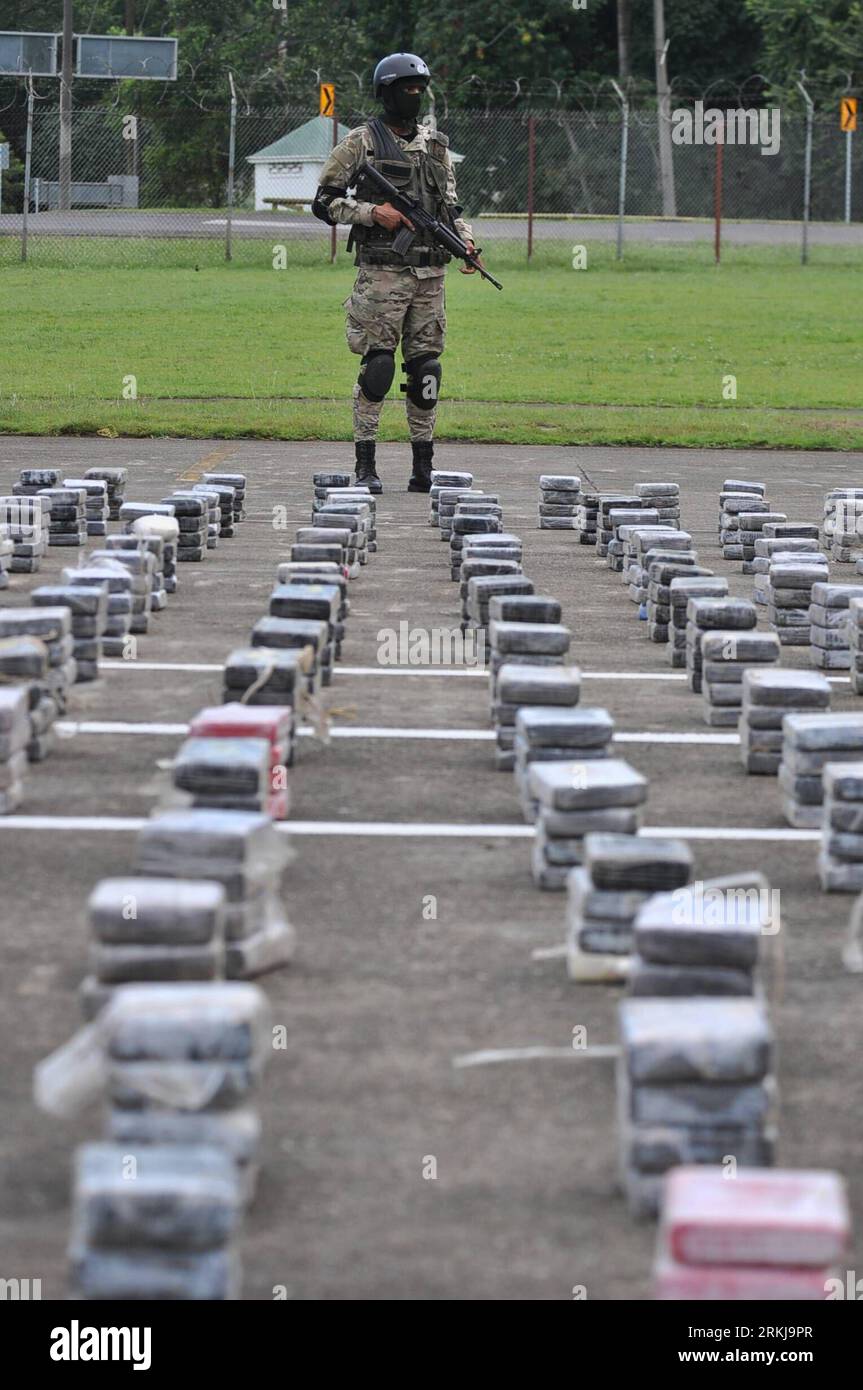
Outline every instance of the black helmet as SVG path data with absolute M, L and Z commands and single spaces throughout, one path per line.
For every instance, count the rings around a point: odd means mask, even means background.
M 380 99 L 384 89 L 400 79 L 421 79 L 427 85 L 431 76 L 429 68 L 423 59 L 414 54 L 400 52 L 388 55 L 378 62 L 373 75 L 373 89 L 375 98 Z

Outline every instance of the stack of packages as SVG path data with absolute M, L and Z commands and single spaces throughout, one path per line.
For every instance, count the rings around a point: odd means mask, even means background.
M 328 471 L 313 474 L 314 495 L 313 508 L 323 504 L 326 500 L 329 492 L 348 488 L 352 486 L 352 477 L 350 473 Z
M 76 1150 L 72 1199 L 72 1232 L 69 1251 L 72 1297 L 86 1301 L 165 1300 L 202 1301 L 233 1300 L 239 1298 L 241 1281 L 238 1241 L 242 1210 L 242 1196 L 236 1168 L 229 1155 L 214 1145 L 194 1144 L 146 1145 L 130 1156 L 125 1145 L 101 1143 L 85 1145 Z M 134 1164 L 134 1180 L 130 1181 L 130 1157 Z
M 221 494 L 216 488 L 200 484 L 196 484 L 188 490 L 177 490 L 171 496 L 182 500 L 188 498 L 201 500 L 205 506 L 204 518 L 206 541 L 205 548 L 212 549 L 217 548 L 221 532 Z M 231 519 L 233 522 L 233 511 L 231 511 Z
M 12 573 L 35 573 L 40 569 L 42 560 L 48 546 L 48 529 L 49 509 L 45 499 L 38 496 L 2 496 L 0 500 L 0 531 L 4 531 L 12 543 L 11 560 L 9 568 Z
M 200 493 L 210 499 L 215 498 L 218 511 L 218 530 L 217 537 L 223 539 L 235 537 L 234 514 L 234 488 L 228 485 L 196 483 L 192 485 L 191 492 Z
M 322 504 L 313 503 L 312 524 L 315 524 L 315 517 L 318 512 L 346 512 L 348 503 L 353 508 L 352 513 L 360 518 L 359 555 L 360 564 L 367 564 L 368 556 L 377 552 L 378 546 L 376 520 L 377 498 L 365 487 L 352 487 L 342 489 L 328 489 L 326 498 Z
M 821 829 L 823 814 L 823 792 L 822 773 L 826 764 L 855 762 L 863 758 L 863 715 L 831 713 L 791 714 L 784 717 L 782 755 L 778 776 L 779 787 L 783 797 L 781 809 L 790 826 L 800 829 Z
M 482 490 L 469 487 L 442 487 L 439 494 L 437 511 L 439 531 L 439 540 L 444 541 L 451 541 L 452 533 L 452 524 L 457 503 L 462 499 L 469 500 L 481 500 L 485 495 Z
M 467 597 L 463 585 L 477 574 L 494 572 L 489 569 L 475 568 L 478 562 L 510 562 L 517 567 L 511 573 L 522 573 L 523 545 L 522 539 L 508 532 L 468 535 L 463 538 L 464 542 L 461 551 L 461 567 L 459 577 L 461 581 L 460 596 Z
M 620 829 L 588 834 L 584 840 L 582 866 L 571 870 L 567 880 L 567 966 L 569 977 L 576 981 L 614 980 L 626 975 L 634 945 L 633 926 L 637 913 L 654 894 L 671 892 L 691 882 L 694 856 L 684 841 L 638 836 L 635 811 L 617 812 Z
M 134 577 L 125 565 L 119 563 L 113 558 L 75 569 L 71 568 L 62 570 L 62 579 L 65 586 L 90 588 L 99 587 L 107 593 L 107 616 L 103 635 L 100 644 L 101 656 L 126 659 L 133 616 L 141 617 L 141 609 L 146 600 L 142 594 L 133 594 Z M 136 615 L 134 611 L 136 603 L 139 610 Z
M 161 543 L 154 551 L 157 557 L 157 569 L 154 573 L 154 585 L 152 605 L 154 611 L 160 610 L 167 605 L 167 595 L 177 592 L 177 541 L 179 533 L 179 524 L 174 516 L 155 515 L 141 517 L 133 521 L 127 533 L 144 543 L 146 548 L 152 548 L 155 541 Z
M 514 774 L 520 802 L 526 821 L 534 824 L 539 807 L 530 792 L 530 767 L 533 762 L 564 762 L 570 765 L 580 759 L 585 761 L 608 757 L 615 722 L 606 709 L 579 707 L 575 708 L 521 707 L 516 714 L 514 747 L 515 755 Z
M 246 476 L 240 473 L 218 472 L 208 472 L 203 474 L 201 482 L 204 486 L 229 487 L 233 489 L 233 521 L 235 525 L 244 520 L 246 515 L 245 508 L 245 502 L 247 483 Z
M 755 547 L 755 558 L 752 563 L 752 570 L 754 577 L 754 602 L 765 607 L 770 602 L 771 594 L 769 579 L 770 562 L 775 558 L 789 561 L 799 558 L 813 557 L 826 564 L 827 556 L 819 553 L 817 539 L 806 537 L 773 536 L 765 532 L 757 539 Z
M 844 1183 L 838 1174 L 828 1171 L 771 1169 L 754 1166 L 737 1170 L 731 1182 L 725 1170 L 683 1166 L 668 1174 L 661 1197 L 661 1217 L 653 1274 L 655 1299 L 670 1301 L 824 1301 L 837 1286 L 844 1296 L 844 1281 L 835 1275 L 850 1246 L 851 1223 Z
M 851 659 L 850 674 L 851 691 L 858 695 L 863 694 L 863 602 L 853 598 L 849 604 L 847 629 Z M 858 563 L 858 573 L 863 575 L 863 568 Z
M 672 577 L 669 586 L 669 621 L 667 654 L 669 663 L 674 669 L 685 668 L 687 664 L 687 611 L 690 598 L 723 598 L 729 595 L 728 581 L 723 578 L 698 575 L 693 577 L 685 576 Z
M 314 672 L 315 659 L 312 646 L 305 644 L 296 648 L 256 646 L 236 649 L 230 653 L 225 663 L 223 700 L 226 704 L 238 702 L 254 706 L 286 706 L 296 710 L 302 697 L 309 689 L 307 677 Z
M 680 487 L 678 483 L 658 482 L 647 482 L 636 485 L 634 490 L 644 507 L 658 510 L 660 523 L 675 526 L 680 524 Z
M 831 688 L 827 680 L 816 672 L 771 668 L 750 668 L 743 672 L 742 686 L 743 696 L 739 726 L 741 759 L 747 773 L 777 775 L 782 761 L 784 715 L 829 710 Z
M 431 477 L 429 522 L 431 526 L 439 527 L 439 507 L 441 492 L 445 489 L 449 490 L 470 491 L 473 486 L 473 474 L 466 472 L 459 472 L 448 470 L 432 470 Z
M 40 586 L 31 593 L 31 601 L 35 607 L 67 607 L 71 616 L 71 631 L 73 639 L 73 654 L 76 664 L 76 681 L 80 683 L 98 679 L 98 662 L 102 655 L 102 645 L 108 622 L 108 593 L 103 585 L 86 586 L 74 584 Z
M 192 736 L 184 741 L 175 758 L 172 771 L 174 788 L 189 795 L 191 805 L 196 808 L 252 811 L 269 815 L 269 805 L 272 788 L 272 747 L 267 739 L 242 736 L 238 738 Z
M 578 522 L 578 498 L 580 490 L 580 478 L 574 475 L 541 475 L 538 513 L 539 529 L 576 529 Z
M 489 599 L 477 589 L 471 590 L 470 586 L 475 579 L 524 579 L 521 560 L 513 558 L 495 559 L 472 555 L 467 559 L 463 559 L 461 567 L 459 593 L 462 605 L 461 616 L 461 628 L 464 633 L 471 623 L 476 621 L 474 610 L 485 610 L 485 617 L 482 625 L 487 627 Z M 530 588 L 521 587 L 516 591 L 527 595 L 533 593 L 532 582 Z
M 48 664 L 44 679 L 40 677 L 40 696 L 49 696 L 55 708 L 53 714 L 46 702 L 42 713 L 34 719 L 34 735 L 47 733 L 47 727 L 53 720 L 53 715 L 65 713 L 68 694 L 77 677 L 70 609 L 64 606 L 34 607 L 29 608 L 7 609 L 0 610 L 0 639 L 31 637 L 39 638 L 46 646 Z M 37 728 L 47 719 L 45 728 Z
M 19 481 L 13 485 L 13 494 L 18 497 L 39 495 L 45 490 L 61 488 L 64 475 L 61 469 L 47 467 L 43 468 L 23 468 L 19 474 Z
M 698 597 L 689 597 L 686 612 L 686 665 L 689 688 L 696 693 L 701 693 L 703 664 L 702 639 L 705 632 L 712 629 L 731 630 L 735 634 L 753 630 L 757 625 L 757 610 L 752 602 L 731 597 Z M 708 579 L 707 584 L 715 582 Z
M 809 611 L 810 627 L 810 659 L 813 666 L 822 670 L 850 670 L 852 662 L 849 606 L 851 601 L 863 599 L 863 584 L 841 584 L 818 581 L 812 587 Z
M 86 499 L 86 491 L 81 488 L 76 489 L 61 487 L 43 489 L 40 494 L 45 500 L 50 510 L 50 519 L 48 527 L 48 546 L 79 547 L 85 545 L 87 540 Z
M 672 636 L 671 582 L 676 579 L 715 578 L 714 572 L 697 564 L 697 552 L 653 552 L 647 565 L 647 600 L 646 607 L 649 640 L 663 644 L 670 644 Z M 685 624 L 683 631 L 685 647 Z M 727 593 L 727 583 L 723 592 Z M 686 616 L 684 607 L 682 616 Z
M 333 665 L 339 654 L 348 608 L 345 576 L 325 576 L 321 581 L 300 572 L 288 574 L 287 582 L 277 584 L 271 595 L 268 614 L 273 617 L 322 621 L 327 623 L 327 644 L 319 655 L 323 686 L 331 683 Z
M 755 998 L 626 998 L 620 1003 L 621 1048 L 617 1077 L 621 1176 L 632 1213 L 640 1217 L 656 1215 L 660 1202 L 663 1173 L 683 1163 L 719 1164 L 725 1155 L 733 1154 L 740 1163 L 769 1164 L 775 1117 L 775 1082 L 771 1075 L 773 1040 L 764 1003 Z
M 165 587 L 165 542 L 162 535 L 153 533 L 144 535 L 126 534 L 110 536 L 105 541 L 105 551 L 115 559 L 121 558 L 117 552 L 143 552 L 152 556 L 152 569 L 150 603 L 152 612 L 162 611 L 167 605 L 167 591 Z
M 60 701 L 55 696 L 49 683 L 48 651 L 45 643 L 41 638 L 33 636 L 22 636 L 0 641 L 0 693 L 9 681 L 26 692 L 29 735 L 25 744 L 27 761 L 40 762 L 47 756 L 54 744 L 54 733 L 52 728 L 60 709 Z M 6 736 L 0 733 L 0 747 Z M 7 771 L 7 780 L 14 780 Z
M 450 576 L 453 581 L 459 581 L 463 555 L 462 551 L 467 539 L 479 535 L 494 535 L 503 533 L 502 511 L 497 494 L 489 494 L 480 499 L 463 499 L 457 504 L 452 519 L 450 546 Z
M 863 488 L 846 487 L 834 489 L 825 496 L 823 531 L 825 546 L 829 545 L 832 559 L 839 563 L 857 562 L 863 552 Z
M 131 575 L 132 612 L 130 631 L 135 634 L 146 634 L 149 629 L 149 622 L 152 606 L 156 560 L 155 554 L 149 549 L 140 546 L 134 549 L 124 547 L 92 551 L 87 562 L 96 568 L 106 563 L 109 567 L 120 566 Z
M 760 990 L 757 972 L 762 935 L 775 934 L 781 926 L 778 917 L 774 918 L 769 883 L 759 873 L 697 882 L 678 891 L 657 893 L 640 908 L 634 923 L 634 954 L 629 975 L 629 995 L 639 997 L 751 996 Z
M 64 479 L 63 488 L 85 492 L 85 514 L 87 535 L 101 537 L 107 535 L 107 524 L 109 517 L 108 492 L 107 483 L 103 480 L 84 478 L 78 479 Z
M 175 517 L 179 527 L 179 533 L 177 537 L 177 562 L 200 562 L 205 558 L 209 533 L 209 504 L 201 495 L 189 494 L 183 495 L 174 494 L 162 499 L 162 505 L 173 507 Z
M 779 665 L 781 650 L 776 634 L 750 631 L 712 629 L 704 632 L 701 639 L 703 714 L 706 725 L 716 728 L 737 728 L 743 704 L 743 676 L 748 669 Z
M 512 662 L 501 665 L 490 683 L 492 694 L 491 712 L 496 734 L 496 766 L 498 770 L 513 771 L 515 767 L 515 724 L 518 711 L 525 707 L 535 708 L 570 709 L 577 705 L 580 697 L 581 675 L 579 668 L 572 666 L 544 666 Z M 504 615 L 508 609 L 502 607 L 506 600 L 494 599 L 490 611 L 491 619 L 509 621 Z
M 634 524 L 658 524 L 658 516 L 652 511 L 647 512 L 638 496 L 621 493 L 600 493 L 599 498 L 599 508 L 597 520 L 597 556 L 608 559 L 608 545 L 616 539 L 616 527 L 625 520 L 621 517 L 612 522 L 612 512 L 633 512 L 634 516 L 625 519 Z
M 334 564 L 339 572 L 349 578 L 357 577 L 359 570 L 356 547 L 355 533 L 349 530 L 309 526 L 297 528 L 295 540 L 290 549 L 290 562 L 302 564 L 325 563 Z
M 591 832 L 624 833 L 636 833 L 638 826 L 638 808 L 646 801 L 647 780 L 623 760 L 605 756 L 607 746 L 579 748 L 576 761 L 565 762 L 533 761 L 529 768 L 528 793 L 532 804 L 537 804 L 536 831 L 532 861 L 533 881 L 541 888 L 561 890 L 565 888 L 570 871 L 584 863 L 584 837 Z M 584 711 L 589 716 L 584 733 L 601 737 L 612 722 L 606 711 Z
M 818 859 L 819 878 L 823 892 L 859 892 L 863 890 L 863 761 L 839 763 L 827 763 L 822 771 L 823 799 L 822 841 Z
M 84 472 L 84 479 L 106 482 L 109 519 L 115 521 L 120 519 L 120 508 L 124 500 L 125 489 L 128 478 L 128 470 L 123 467 L 91 467 Z
M 586 492 L 580 488 L 577 497 L 576 509 L 574 514 L 575 528 L 578 533 L 578 540 L 581 545 L 597 545 L 598 517 L 600 500 L 598 495 L 594 492 Z
M 11 656 L 8 649 L 23 647 L 22 643 L 0 641 L 0 815 L 12 814 L 20 805 L 23 795 L 23 778 L 27 763 L 27 746 L 30 740 L 30 688 L 25 684 L 5 684 L 15 678 L 14 668 L 23 663 L 25 654 Z
M 84 1017 L 91 1020 L 112 1000 L 118 988 L 133 984 L 223 980 L 225 971 L 225 888 L 217 882 L 148 878 L 113 878 L 101 880 L 91 894 L 88 905 L 91 941 L 89 957 L 90 972 L 80 986 L 79 996 Z
M 474 651 L 484 659 L 488 627 L 491 620 L 491 604 L 494 599 L 507 597 L 513 600 L 512 616 L 501 621 L 544 623 L 560 623 L 561 607 L 557 600 L 534 597 L 534 583 L 522 574 L 505 574 L 499 575 L 479 574 L 461 585 L 467 590 L 463 603 L 461 629 L 463 634 L 473 633 Z
M 743 560 L 742 571 L 745 575 L 755 573 L 753 566 L 756 555 L 756 543 L 763 534 L 772 534 L 763 528 L 787 524 L 787 514 L 762 509 L 758 504 L 752 511 L 744 510 L 739 513 L 737 519 Z
M 365 565 L 368 561 L 371 546 L 377 547 L 375 523 L 376 504 L 370 496 L 352 495 L 330 499 L 312 514 L 312 527 L 324 530 L 329 529 L 348 530 L 352 532 L 352 547 L 356 552 L 356 558 L 360 565 Z
M 8 588 L 9 584 L 8 574 L 11 568 L 13 558 L 14 544 L 8 529 L 0 523 L 0 589 Z
M 314 514 L 313 525 L 297 529 L 296 544 L 317 547 L 341 547 L 341 558 L 333 554 L 319 556 L 323 560 L 333 560 L 341 566 L 349 578 L 357 578 L 360 565 L 367 563 L 371 514 L 366 504 L 351 504 L 357 507 L 357 514 L 351 515 L 339 511 L 321 510 Z M 292 550 L 290 559 L 300 561 L 313 558 L 310 554 L 296 553 Z
M 765 486 L 761 483 L 732 479 L 726 479 L 723 484 L 719 500 L 720 504 L 718 530 L 719 542 L 724 554 L 726 545 L 740 547 L 739 532 L 737 517 L 740 511 L 748 510 L 750 513 L 756 509 L 756 503 L 764 500 Z M 736 554 L 723 555 L 730 559 L 742 559 L 742 550 Z M 764 503 L 763 511 L 769 510 L 768 504 Z M 726 502 L 731 502 L 731 510 L 726 507 Z M 751 507 L 746 506 L 747 501 L 752 503 Z
M 692 536 L 687 532 L 657 525 L 621 525 L 618 529 L 619 539 L 624 542 L 622 579 L 628 588 L 630 600 L 638 605 L 642 616 L 647 617 L 648 583 L 647 569 L 652 558 L 667 559 L 680 553 L 691 553 L 694 561 L 698 558 L 692 548 Z
M 621 538 L 619 532 L 622 526 L 641 525 L 657 525 L 659 521 L 658 512 L 654 509 L 623 506 L 619 504 L 612 504 L 604 516 L 602 510 L 603 503 L 601 499 L 600 528 L 598 533 L 597 552 L 605 555 L 608 568 L 618 573 L 622 572 L 624 565 L 625 543 Z
M 168 810 L 147 822 L 138 839 L 136 866 L 141 875 L 178 879 L 212 879 L 222 884 L 226 892 L 226 974 L 229 979 L 245 978 L 285 965 L 294 955 L 295 933 L 284 914 L 280 895 L 281 873 L 290 858 L 287 838 L 276 829 L 268 816 L 252 812 L 210 809 Z
M 558 623 L 525 623 L 492 619 L 489 608 L 490 676 L 492 710 L 502 701 L 505 705 L 512 701 L 501 695 L 497 676 L 504 665 L 529 666 L 542 668 L 563 666 L 572 639 L 569 629 Z M 512 751 L 513 759 L 498 757 L 498 766 L 515 766 L 515 737 L 514 719 L 508 734 L 500 723 L 497 744 L 499 755 Z
M 256 986 L 243 982 L 217 982 L 127 985 L 118 990 L 98 1021 L 107 1078 L 107 1140 L 137 1150 L 137 1145 L 213 1145 L 227 1153 L 235 1166 L 244 1200 L 251 1200 L 257 1179 L 261 1126 L 255 1098 L 272 1044 L 266 998 Z M 62 1051 L 47 1059 L 37 1071 L 37 1096 L 46 1105 L 62 1083 Z
M 769 557 L 767 576 L 757 575 L 756 579 L 768 605 L 768 620 L 783 646 L 809 644 L 810 636 L 809 610 L 814 583 L 827 581 L 829 572 L 826 557 L 814 551 L 792 553 L 777 551 Z
M 311 648 L 312 655 L 308 672 L 304 673 L 305 689 L 309 695 L 316 696 L 320 691 L 323 681 L 323 662 L 330 644 L 330 625 L 327 620 L 265 616 L 257 621 L 252 629 L 251 642 L 252 647 L 264 647 L 294 649 Z M 279 566 L 279 584 L 288 585 L 296 575 L 308 581 L 337 585 L 345 580 L 338 567 L 325 564 L 305 565 L 287 561 Z
M 212 741 L 223 740 L 229 743 L 264 740 L 268 748 L 268 783 L 260 807 L 251 808 L 232 802 L 234 809 L 259 809 L 275 820 L 286 819 L 290 808 L 287 770 L 294 761 L 294 715 L 290 707 L 254 708 L 244 704 L 234 703 L 202 709 L 191 721 L 189 731 L 191 739 Z M 213 800 L 200 799 L 200 792 L 195 792 L 194 805 L 216 805 Z M 217 789 L 215 795 L 225 797 L 224 789 Z

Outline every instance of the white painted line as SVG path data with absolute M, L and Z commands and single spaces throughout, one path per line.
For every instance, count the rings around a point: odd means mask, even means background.
M 455 729 L 390 726 L 336 726 L 330 728 L 330 736 L 335 739 L 370 739 L 434 741 L 495 741 L 495 730 Z M 82 735 L 183 736 L 189 731 L 187 723 L 103 721 L 76 721 L 62 720 L 54 726 L 62 738 Z M 719 733 L 646 731 L 642 732 L 621 732 L 614 735 L 614 742 L 638 744 L 699 745 L 738 745 L 740 735 Z M 296 730 L 297 736 L 315 738 L 319 736 L 313 728 L 302 726 Z
M 611 1059 L 619 1057 L 621 1049 L 618 1045 L 605 1044 L 582 1048 L 542 1046 L 538 1045 L 519 1048 L 490 1049 L 460 1055 L 453 1058 L 453 1066 L 458 1069 L 505 1062 L 538 1060 L 543 1059 L 576 1060 L 581 1058 L 598 1059 Z
M 220 672 L 224 670 L 224 664 L 168 663 L 152 662 L 135 660 L 103 660 L 99 662 L 99 670 L 118 670 L 204 672 Z
M 182 736 L 188 732 L 189 725 L 182 723 L 135 723 L 103 721 L 65 721 L 59 721 L 53 726 L 60 736 L 71 737 L 81 735 L 149 735 Z
M 485 668 L 467 667 L 450 668 L 444 667 L 424 667 L 410 668 L 379 666 L 375 667 L 349 666 L 337 665 L 333 668 L 336 674 L 356 676 L 411 677 L 446 676 L 488 679 L 488 672 Z
M 124 832 L 139 832 L 147 822 L 147 817 L 47 816 L 9 815 L 4 817 L 0 815 L 0 829 L 16 829 L 58 831 L 64 830 L 79 831 Z
M 568 953 L 568 945 L 564 942 L 551 947 L 539 948 L 534 949 L 531 953 L 531 960 L 543 960 L 564 958 Z
M 441 823 L 326 821 L 274 821 L 276 830 L 300 836 L 396 838 L 439 838 L 468 839 L 473 838 L 532 839 L 536 833 L 532 826 L 509 823 Z M 640 833 L 645 835 L 708 840 L 818 843 L 821 839 L 821 831 L 778 828 L 644 826 Z M 62 830 L 81 831 L 95 830 L 112 832 L 140 830 L 148 818 L 143 817 L 10 815 L 0 817 L 0 829 Z

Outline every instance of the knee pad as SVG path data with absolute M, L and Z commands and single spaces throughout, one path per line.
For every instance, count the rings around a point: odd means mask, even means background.
M 394 352 L 390 350 L 374 349 L 362 356 L 358 380 L 362 394 L 369 400 L 376 403 L 383 401 L 392 383 L 395 370 Z
M 401 388 L 414 405 L 423 410 L 432 410 L 437 406 L 442 372 L 440 360 L 434 351 L 414 357 L 403 364 L 407 379 Z

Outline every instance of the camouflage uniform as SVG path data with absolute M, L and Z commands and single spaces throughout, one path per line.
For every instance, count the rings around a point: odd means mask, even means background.
M 441 352 L 445 344 L 445 264 L 382 266 L 364 263 L 364 248 L 360 245 L 357 255 L 358 273 L 351 296 L 345 299 L 347 344 L 352 352 L 362 355 L 376 348 L 395 350 L 401 338 L 403 359 L 407 361 L 424 352 Z M 355 185 L 358 167 L 372 155 L 372 140 L 366 125 L 353 129 L 333 150 L 320 174 L 320 184 L 346 189 Z M 414 162 L 419 152 L 427 153 L 430 141 L 446 172 L 445 203 L 457 213 L 456 186 L 452 161 L 444 139 L 420 125 L 411 139 L 391 132 L 401 151 Z M 353 390 L 353 427 L 355 440 L 375 441 L 383 402 L 366 399 L 357 383 Z M 376 227 L 372 211 L 374 203 L 343 195 L 328 203 L 331 221 L 361 227 Z M 436 409 L 421 409 L 406 397 L 406 411 L 411 441 L 432 440 Z M 473 242 L 471 226 L 455 214 L 452 225 L 464 240 Z

